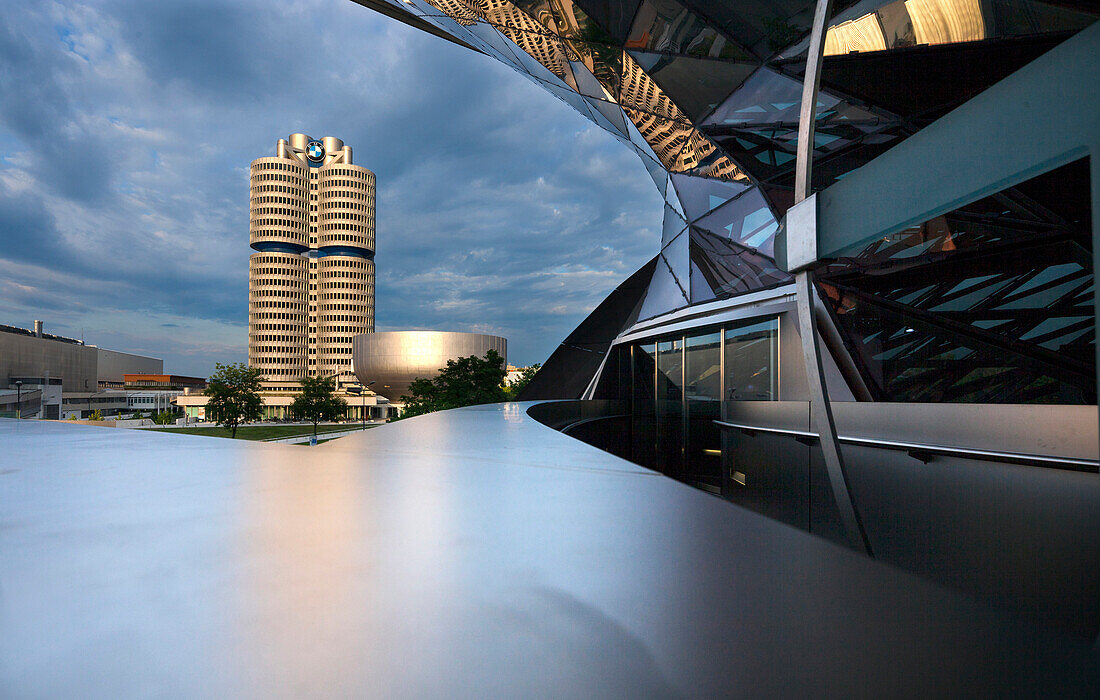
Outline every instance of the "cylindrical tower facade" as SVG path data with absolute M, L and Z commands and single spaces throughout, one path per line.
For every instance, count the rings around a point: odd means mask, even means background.
M 250 257 L 249 330 L 249 365 L 262 369 L 266 380 L 280 382 L 293 382 L 308 374 L 307 354 L 306 293 L 308 282 L 308 260 L 299 253 L 267 251 L 253 253 Z
M 318 258 L 318 373 L 325 376 L 336 374 L 351 378 L 352 374 L 352 336 L 373 331 L 373 297 L 374 277 L 373 260 L 358 256 L 333 254 Z
M 344 162 L 342 158 L 318 169 L 317 270 L 317 372 L 323 375 L 341 375 L 352 381 L 352 335 L 374 331 L 374 275 L 373 262 L 375 207 L 375 175 L 365 168 Z M 340 149 L 347 156 L 351 154 L 341 141 L 325 139 L 326 148 Z
M 260 368 L 268 381 L 296 381 L 307 374 L 306 295 L 308 285 L 307 260 L 303 255 L 308 249 L 308 168 L 296 159 L 265 157 L 253 161 L 250 170 L 250 243 L 255 252 L 249 258 L 249 365 Z
M 257 159 L 251 167 L 250 242 L 255 251 L 250 259 L 249 318 L 249 365 L 263 369 L 265 382 L 293 383 L 305 376 L 340 376 L 342 381 L 352 381 L 352 336 L 374 330 L 375 175 L 369 170 L 351 163 L 351 149 L 334 136 L 316 140 L 304 134 L 293 134 L 276 144 L 276 156 Z

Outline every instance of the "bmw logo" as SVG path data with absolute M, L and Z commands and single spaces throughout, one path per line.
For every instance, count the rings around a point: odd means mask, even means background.
M 306 149 L 307 158 L 311 161 L 318 162 L 322 161 L 325 155 L 325 150 L 323 144 L 319 141 L 314 140 L 308 143 Z

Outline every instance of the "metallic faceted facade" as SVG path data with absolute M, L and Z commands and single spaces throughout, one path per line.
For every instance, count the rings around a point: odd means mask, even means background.
M 298 132 L 278 141 L 275 156 L 257 158 L 250 166 L 250 243 L 254 251 L 249 260 L 249 365 L 262 369 L 268 382 L 294 382 L 305 376 L 329 376 L 352 377 L 352 336 L 374 329 L 375 174 L 352 162 L 352 149 L 334 136 L 316 140 Z
M 639 156 L 664 200 L 660 247 L 640 302 L 624 321 L 646 322 L 693 307 L 791 285 L 779 224 L 794 201 L 800 123 L 814 123 L 804 158 L 811 192 L 849 185 L 853 176 L 995 85 L 1095 23 L 1100 9 L 1084 0 L 834 0 L 825 15 L 820 89 L 812 105 L 802 109 L 803 85 L 815 0 L 716 2 L 700 0 L 385 0 L 387 14 L 409 17 L 413 26 L 433 26 L 457 42 L 506 63 L 605 129 Z M 856 395 L 865 399 L 1024 403 L 1089 403 L 1095 401 L 1095 354 L 1089 207 L 1077 190 L 1088 189 L 1088 163 L 1084 160 L 1031 182 L 1018 182 L 989 198 L 934 217 L 901 222 L 819 270 L 814 292 L 825 302 L 831 345 Z M 861 201 L 870 213 L 919 195 L 925 185 L 909 182 Z M 585 369 L 576 381 L 588 387 L 595 355 L 566 342 L 570 371 Z M 379 7 L 384 0 L 356 0 Z
M 495 350 L 507 363 L 507 340 L 502 337 L 476 333 L 425 331 L 368 332 L 354 338 L 354 372 L 362 384 L 374 383 L 371 389 L 392 401 L 398 401 L 415 378 L 432 378 L 450 360 L 471 356 L 484 357 L 489 350 Z
M 1099 83 L 1100 6 L 1089 0 L 354 0 L 504 62 L 611 133 L 640 157 L 665 202 L 657 254 L 595 309 L 549 358 L 520 399 L 583 399 L 553 403 L 546 424 L 699 489 L 1085 639 L 1094 648 L 1100 624 L 1100 549 L 1078 535 L 1098 527 L 1096 271 L 1100 263 Z

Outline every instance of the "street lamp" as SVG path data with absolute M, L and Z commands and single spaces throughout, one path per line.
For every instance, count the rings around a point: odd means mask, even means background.
M 373 385 L 376 381 L 372 381 L 364 385 L 356 387 L 346 387 L 346 391 L 351 394 L 361 396 L 361 410 L 360 414 L 361 418 L 361 426 L 365 429 L 365 395 L 366 389 Z
M 365 427 L 365 391 L 362 391 L 361 396 L 362 396 L 361 415 L 361 424 L 364 429 Z M 367 389 L 375 383 L 373 380 L 365 385 L 364 389 Z
M 21 388 L 23 384 L 22 380 L 17 380 L 15 383 L 17 387 L 17 395 L 16 414 L 16 418 L 19 419 L 21 418 Z

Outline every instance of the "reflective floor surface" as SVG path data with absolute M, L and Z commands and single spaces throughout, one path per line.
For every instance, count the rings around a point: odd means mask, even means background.
M 1087 647 L 611 456 L 534 422 L 519 403 L 448 411 L 403 421 L 312 448 L 32 421 L 0 420 L 0 697 L 294 697 L 335 696 L 411 697 L 920 696 L 970 691 L 1086 695 L 1097 688 L 1098 656 Z

